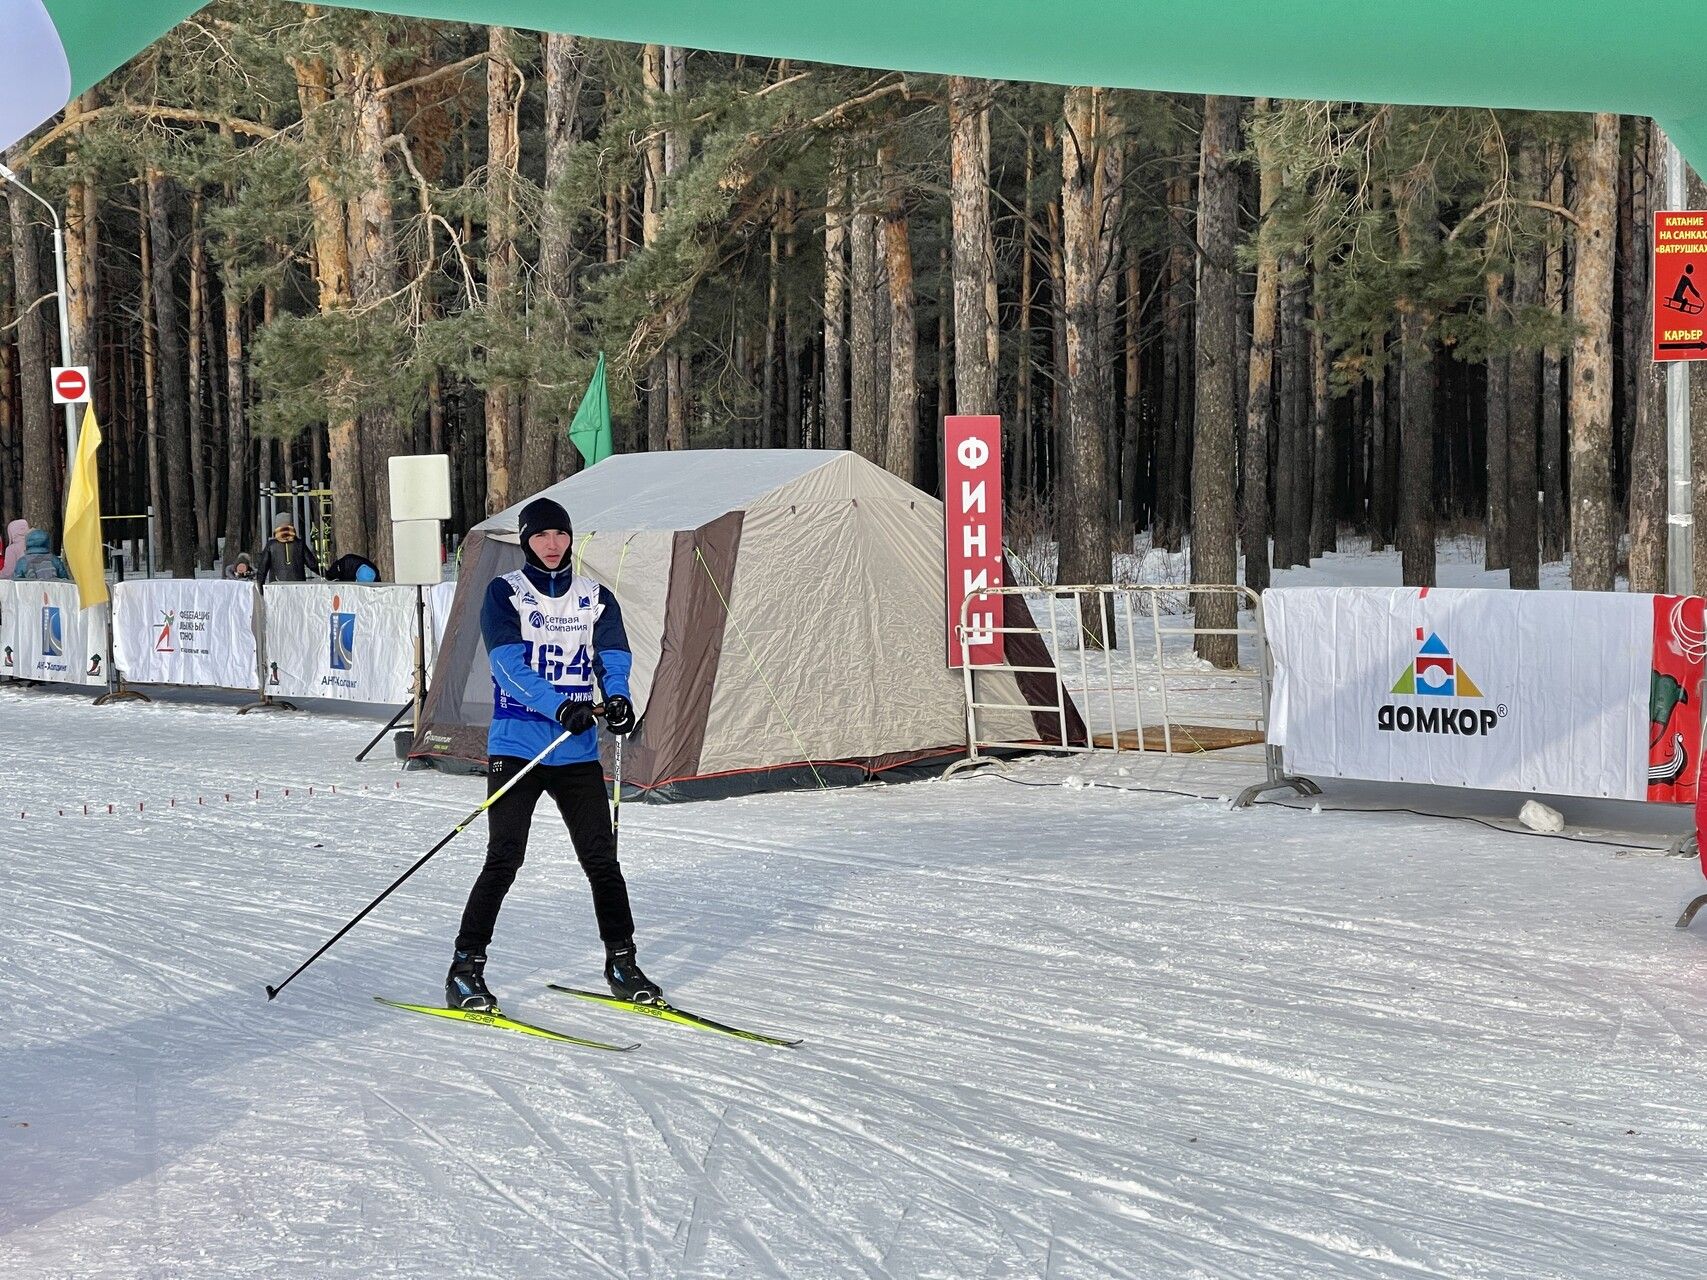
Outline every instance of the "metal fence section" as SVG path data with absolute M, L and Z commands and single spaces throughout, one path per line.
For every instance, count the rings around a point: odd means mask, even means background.
M 1266 741 L 1273 669 L 1259 595 L 1240 585 L 1102 585 L 1003 587 L 970 593 L 961 603 L 957 633 L 961 648 L 968 754 L 949 768 L 948 773 L 1001 761 L 1000 755 L 1022 751 L 1170 753 L 1262 744 L 1265 780 L 1245 788 L 1235 803 L 1244 807 L 1268 790 L 1289 789 L 1303 795 L 1320 794 L 1313 782 L 1286 774 L 1281 749 Z M 1049 667 L 1005 662 L 974 667 L 967 660 L 969 648 L 995 634 L 1036 636 L 1043 640 L 1054 661 Z M 1046 613 L 1030 626 L 1011 626 L 1006 608 L 1002 627 L 971 626 L 968 615 L 972 600 L 991 596 L 1031 597 Z M 1022 676 L 1046 676 L 1051 701 L 995 702 L 980 697 L 978 672 L 1007 672 Z M 1055 721 L 1055 740 L 1019 741 L 992 736 L 989 712 L 1020 710 Z M 1224 628 L 1197 626 L 1192 616 L 1164 611 L 1164 604 L 1183 595 L 1198 599 L 1215 595 L 1235 597 L 1235 624 Z M 1215 668 L 1167 642 L 1208 635 L 1233 636 L 1241 664 L 1233 668 Z M 1069 711 L 1076 708 L 1084 728 L 1076 734 Z

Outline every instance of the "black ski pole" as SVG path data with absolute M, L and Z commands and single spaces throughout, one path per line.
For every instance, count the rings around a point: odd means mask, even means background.
M 367 755 L 397 724 L 413 707 L 413 701 L 407 703 L 394 715 L 389 723 L 377 733 L 355 758 L 356 762 L 362 762 Z
M 622 772 L 623 736 L 616 736 L 614 741 L 613 756 L 613 789 L 612 820 L 613 856 L 616 851 L 620 827 L 621 784 Z
M 317 960 L 441 850 L 459 835 L 548 755 L 571 736 L 566 730 L 514 775 L 507 783 L 488 797 L 414 864 L 340 929 L 278 985 L 266 987 L 268 999 L 272 1000 L 299 975 Z M 595 708 L 595 715 L 603 709 Z

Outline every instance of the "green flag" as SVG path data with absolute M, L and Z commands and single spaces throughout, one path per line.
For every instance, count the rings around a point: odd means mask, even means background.
M 606 376 L 605 355 L 601 352 L 588 387 L 577 409 L 568 431 L 570 439 L 583 458 L 584 466 L 592 466 L 614 453 Z

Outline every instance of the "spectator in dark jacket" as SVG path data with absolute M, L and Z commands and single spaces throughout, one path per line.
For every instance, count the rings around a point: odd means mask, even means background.
M 284 582 L 304 582 L 309 573 L 319 574 L 319 566 L 312 548 L 298 538 L 293 519 L 286 513 L 281 512 L 275 520 L 273 535 L 260 554 L 257 581 L 263 588 L 269 581 Z
M 329 565 L 325 572 L 327 580 L 371 583 L 377 581 L 378 577 L 377 567 L 369 560 L 355 553 L 349 553 L 340 557 Z
M 255 581 L 256 571 L 251 556 L 246 552 L 240 552 L 236 557 L 234 563 L 227 568 L 225 576 L 229 579 L 240 581 Z
M 52 553 L 50 538 L 45 530 L 31 530 L 26 537 L 25 552 L 12 568 L 11 577 L 15 580 L 69 580 L 70 575 L 63 560 Z

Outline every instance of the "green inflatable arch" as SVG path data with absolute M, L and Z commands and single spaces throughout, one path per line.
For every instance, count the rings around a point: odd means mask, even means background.
M 384 0 L 356 6 L 411 16 L 567 32 L 585 36 L 910 71 L 1185 92 L 1443 105 L 1615 112 L 1656 117 L 1700 169 L 1707 153 L 1707 48 L 1707 7 L 1641 0 L 1015 0 L 860 0 L 855 4 L 793 0 Z M 200 6 L 179 0 L 0 0 L 0 146 L 9 146 Z

